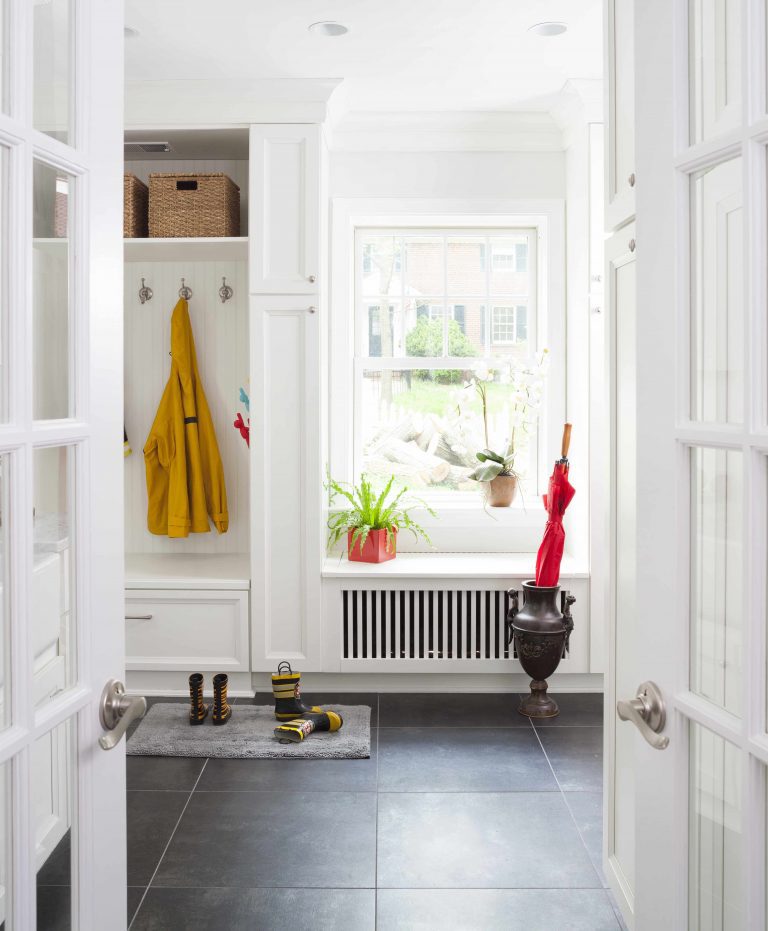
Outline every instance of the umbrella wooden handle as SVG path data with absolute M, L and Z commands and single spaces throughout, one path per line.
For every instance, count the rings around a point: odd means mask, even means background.
M 572 425 L 571 423 L 564 424 L 561 449 L 561 458 L 567 459 L 571 437 Z

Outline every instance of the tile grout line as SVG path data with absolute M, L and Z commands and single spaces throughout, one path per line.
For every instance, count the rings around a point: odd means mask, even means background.
M 562 787 L 537 730 L 531 719 L 531 724 L 542 751 L 546 759 L 562 797 L 563 801 L 570 816 L 588 860 L 600 884 L 600 887 L 605 891 L 603 882 L 603 878 L 593 862 L 590 852 L 567 799 L 566 794 Z
M 184 806 L 165 846 L 153 873 L 148 882 L 141 898 L 128 927 L 128 931 L 132 928 L 135 920 L 138 915 L 152 883 L 167 852 L 195 791 L 206 767 L 209 758 L 206 758 Z

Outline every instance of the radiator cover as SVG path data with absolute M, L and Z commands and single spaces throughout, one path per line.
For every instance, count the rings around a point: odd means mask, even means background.
M 509 597 L 506 591 L 490 589 L 463 590 L 411 589 L 345 589 L 341 590 L 342 607 L 341 656 L 343 660 L 435 660 L 503 660 L 512 657 L 512 648 L 506 644 L 506 618 L 509 607 Z

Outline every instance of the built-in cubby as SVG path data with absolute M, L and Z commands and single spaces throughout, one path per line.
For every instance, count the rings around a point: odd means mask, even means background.
M 132 452 L 125 460 L 126 644 L 128 676 L 134 671 L 158 674 L 158 688 L 163 686 L 162 674 L 189 671 L 191 667 L 248 674 L 249 670 L 250 569 L 251 565 L 250 450 L 234 423 L 237 412 L 249 418 L 240 390 L 250 393 L 248 242 L 249 135 L 247 129 L 205 130 L 156 129 L 127 132 L 125 169 L 147 183 L 151 172 L 224 172 L 240 187 L 241 225 L 239 237 L 125 239 L 124 251 L 125 427 Z M 224 468 L 230 525 L 227 533 L 192 534 L 183 540 L 154 535 L 147 530 L 147 490 L 143 449 L 170 373 L 171 314 L 180 296 L 181 283 L 190 290 L 189 307 L 201 380 L 208 400 Z M 170 151 L 158 151 L 165 142 Z
M 321 357 L 325 311 L 326 268 L 325 139 L 318 123 L 259 124 L 221 129 L 132 129 L 126 136 L 126 170 L 146 182 L 151 172 L 224 172 L 241 188 L 241 237 L 125 239 L 125 424 L 132 451 L 125 464 L 126 638 L 127 686 L 150 694 L 186 690 L 186 676 L 193 671 L 228 671 L 233 692 L 250 690 L 252 673 L 263 674 L 286 658 L 306 670 L 322 670 L 321 574 L 324 551 L 322 516 L 326 376 Z M 170 319 L 183 281 L 192 292 L 189 305 L 201 377 L 210 406 L 225 470 L 230 522 L 227 534 L 199 534 L 183 540 L 151 535 L 147 529 L 147 495 L 143 448 L 170 372 Z M 248 417 L 240 396 L 241 387 L 250 395 L 250 449 L 234 426 L 237 411 Z M 233 292 L 223 302 L 219 293 L 224 278 Z

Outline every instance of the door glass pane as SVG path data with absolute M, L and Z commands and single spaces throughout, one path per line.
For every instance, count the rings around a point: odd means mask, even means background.
M 10 691 L 10 644 L 8 620 L 10 616 L 8 609 L 10 573 L 8 564 L 9 548 L 8 532 L 9 528 L 9 471 L 10 457 L 6 454 L 0 456 L 0 728 L 6 728 L 11 722 Z
M 744 321 L 742 215 L 742 159 L 736 158 L 696 174 L 691 182 L 691 416 L 693 420 L 722 423 L 737 423 L 743 420 L 744 390 Z
M 692 721 L 690 727 L 689 804 L 689 931 L 747 931 L 745 923 L 741 834 L 741 756 L 736 747 Z
M 35 854 L 35 866 L 37 878 L 37 929 L 71 929 L 73 855 L 72 842 L 72 829 L 74 825 L 75 749 L 73 721 L 68 719 L 36 741 L 32 749 L 32 778 Z
M 33 281 L 34 347 L 34 389 L 33 406 L 35 419 L 54 419 L 72 416 L 73 408 L 70 365 L 71 347 L 71 272 L 72 202 L 74 194 L 74 178 L 61 170 L 41 162 L 34 163 Z
M 689 0 L 690 135 L 692 143 L 709 139 L 740 124 L 741 78 L 741 0 Z
M 9 162 L 9 150 L 4 146 L 0 146 L 0 421 L 5 422 L 8 418 L 8 298 L 6 272 L 7 260 L 7 240 L 7 207 L 6 203 L 7 185 L 7 174 Z M 0 7 L 0 24 L 2 21 L 2 7 Z M 2 64 L 0 60 L 0 75 L 2 75 Z
M 74 503 L 73 486 L 75 450 L 72 446 L 37 448 L 34 453 L 34 583 L 32 587 L 32 628 L 35 680 L 41 684 L 35 697 L 37 707 L 51 700 L 75 681 L 73 580 L 74 576 Z
M 742 452 L 696 447 L 691 454 L 691 689 L 734 715 L 741 715 L 743 582 L 742 517 L 743 465 Z
M 71 143 L 71 101 L 72 87 L 71 14 L 70 0 L 39 0 L 32 5 L 34 20 L 34 44 L 33 51 L 34 73 L 33 102 L 33 124 L 35 128 L 65 143 Z
M 8 5 L 6 0 L 0 0 L 0 108 L 4 113 L 8 113 L 7 94 L 7 74 L 10 63 L 7 46 L 7 36 L 6 23 L 7 9 Z
M 10 927 L 10 883 L 12 810 L 11 789 L 11 768 L 9 763 L 0 765 L 0 930 L 9 931 Z

